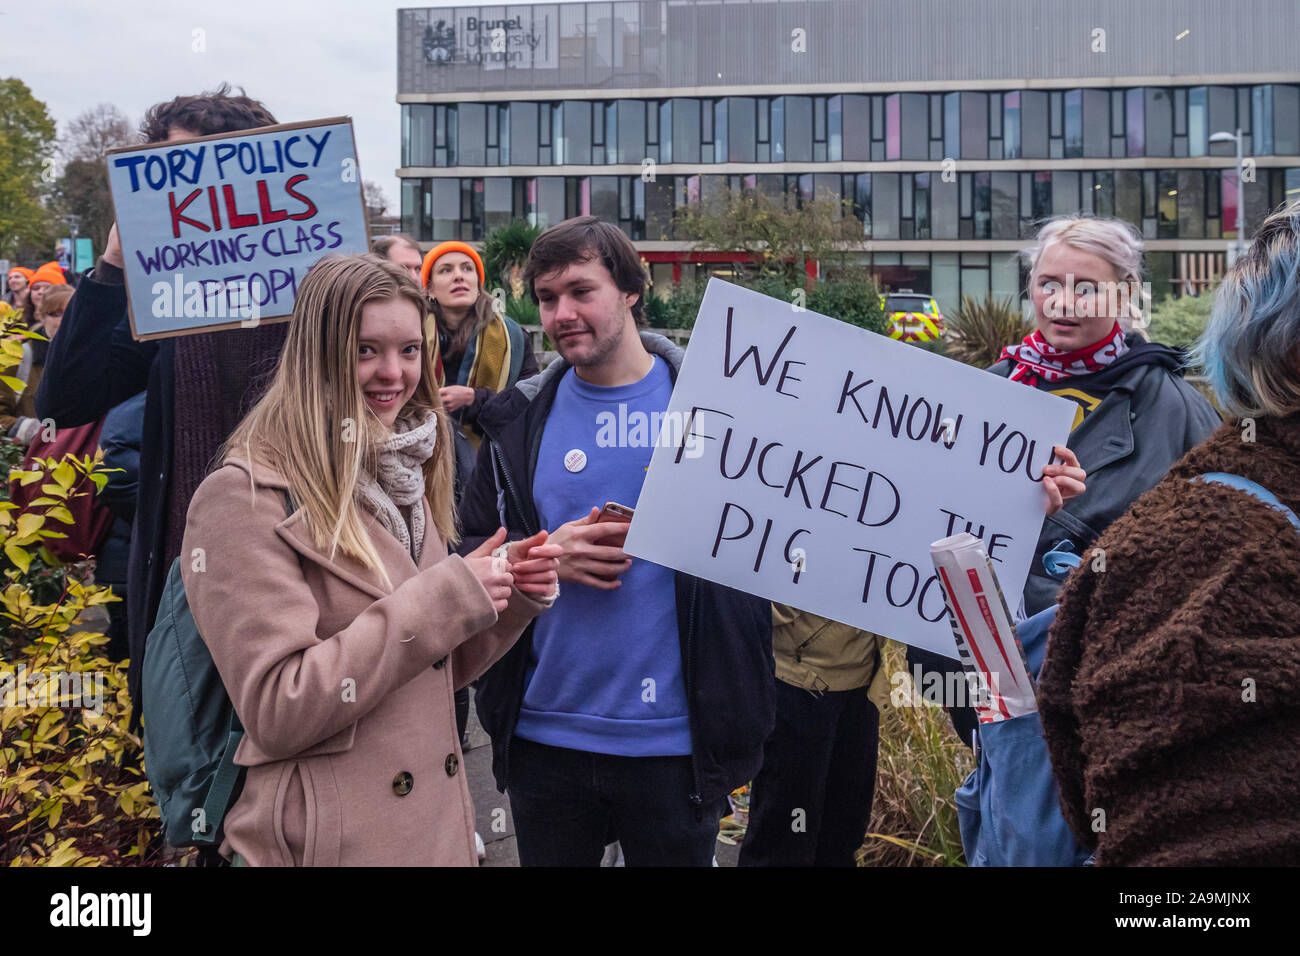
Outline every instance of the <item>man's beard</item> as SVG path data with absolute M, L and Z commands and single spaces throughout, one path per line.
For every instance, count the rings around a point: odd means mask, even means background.
M 581 361 L 577 361 L 561 352 L 562 357 L 572 366 L 576 368 L 596 367 L 604 364 L 607 360 L 618 348 L 625 330 L 625 323 L 620 322 L 615 332 L 606 339 L 600 340 L 592 330 L 591 334 L 592 342 L 591 350 Z

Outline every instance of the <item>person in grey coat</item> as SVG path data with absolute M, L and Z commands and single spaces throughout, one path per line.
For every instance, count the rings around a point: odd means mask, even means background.
M 1022 615 L 1031 616 L 1056 602 L 1061 583 L 1048 573 L 1043 560 L 1053 551 L 1069 551 L 1100 571 L 1106 556 L 1091 549 L 1100 534 L 1140 496 L 1161 480 L 1170 467 L 1218 428 L 1222 419 L 1208 400 L 1182 377 L 1183 356 L 1172 348 L 1147 341 L 1131 327 L 1140 321 L 1142 243 L 1131 225 L 1119 220 L 1075 215 L 1058 217 L 1045 224 L 1027 255 L 1031 268 L 1029 283 L 1036 327 L 1022 342 L 1006 348 L 990 372 L 1066 399 L 1078 406 L 1067 443 L 1087 473 L 1086 490 L 1044 520 L 1022 596 Z M 958 662 L 909 647 L 908 662 L 925 670 L 960 671 Z M 968 745 L 976 722 L 973 709 L 952 700 L 949 710 L 959 734 Z

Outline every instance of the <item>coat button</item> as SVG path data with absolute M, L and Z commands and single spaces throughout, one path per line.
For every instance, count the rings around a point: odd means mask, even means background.
M 445 762 L 445 770 L 448 776 L 455 776 L 458 771 L 459 764 L 459 760 L 455 753 L 447 755 Z
M 406 771 L 401 771 L 394 777 L 392 785 L 394 791 L 399 797 L 404 796 L 410 793 L 413 787 L 413 778 L 411 773 Z
M 434 669 L 441 669 L 445 666 L 446 662 L 446 657 L 438 660 L 432 665 Z

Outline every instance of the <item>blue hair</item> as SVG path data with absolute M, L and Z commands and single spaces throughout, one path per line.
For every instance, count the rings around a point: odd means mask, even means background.
M 1265 220 L 1245 255 L 1228 271 L 1218 291 L 1209 322 L 1193 351 L 1191 364 L 1202 369 L 1223 409 L 1235 417 L 1282 416 L 1300 408 L 1300 201 L 1277 210 Z

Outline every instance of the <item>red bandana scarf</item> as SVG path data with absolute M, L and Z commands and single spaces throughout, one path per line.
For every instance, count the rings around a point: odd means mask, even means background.
M 1010 358 L 1017 364 L 1008 378 L 1013 381 L 1020 381 L 1032 387 L 1037 386 L 1040 377 L 1049 383 L 1100 371 L 1129 350 L 1123 333 L 1117 321 L 1110 334 L 1105 338 L 1089 346 L 1072 350 L 1060 350 L 1049 344 L 1037 328 L 1025 337 L 1022 343 L 1004 348 L 998 360 Z

